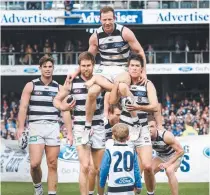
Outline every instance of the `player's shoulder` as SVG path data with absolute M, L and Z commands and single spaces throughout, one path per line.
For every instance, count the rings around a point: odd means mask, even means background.
M 30 82 L 35 83 L 36 83 L 40 82 L 40 78 L 35 78 L 37 79 L 34 79 Z
M 164 142 L 168 144 L 172 144 L 173 141 L 175 137 L 174 136 L 171 132 L 164 129 L 165 130 L 161 132 L 163 132 L 163 138 Z
M 57 81 L 53 80 L 52 79 L 52 83 L 55 84 L 59 85 L 59 83 Z

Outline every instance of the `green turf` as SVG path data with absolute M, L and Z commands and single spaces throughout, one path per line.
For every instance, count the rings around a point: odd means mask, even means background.
M 33 188 L 31 183 L 22 183 L 6 182 L 2 182 L 1 185 L 2 195 L 33 195 Z M 207 183 L 180 183 L 179 186 L 179 195 L 209 195 L 209 184 Z M 58 184 L 58 191 L 57 195 L 79 195 L 79 187 L 78 183 L 70 183 L 68 184 Z M 156 195 L 170 195 L 168 184 L 158 183 L 156 189 Z M 47 186 L 45 182 L 44 185 L 45 195 L 47 195 Z M 144 189 L 142 193 L 140 194 L 145 195 L 146 195 L 145 186 Z

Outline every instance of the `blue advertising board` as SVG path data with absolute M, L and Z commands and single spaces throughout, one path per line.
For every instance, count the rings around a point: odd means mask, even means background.
M 65 25 L 73 25 L 77 24 L 80 25 L 100 24 L 100 12 L 98 11 L 87 11 L 83 10 L 85 11 L 79 11 L 65 12 Z M 117 23 L 126 24 L 142 24 L 142 11 L 135 10 L 125 10 L 121 11 L 117 10 L 115 12 L 116 21 Z M 78 17 L 76 16 L 80 16 L 80 18 Z M 74 17 L 75 16 L 77 17 Z

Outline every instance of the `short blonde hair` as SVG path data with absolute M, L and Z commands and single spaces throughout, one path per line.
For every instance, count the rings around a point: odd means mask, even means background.
M 112 133 L 114 137 L 114 139 L 120 142 L 122 142 L 126 141 L 129 135 L 129 129 L 127 125 L 122 123 L 119 123 L 115 125 L 112 127 Z

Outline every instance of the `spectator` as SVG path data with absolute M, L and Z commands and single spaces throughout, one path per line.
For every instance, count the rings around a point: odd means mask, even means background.
M 19 61 L 21 65 L 24 65 L 24 61 L 25 51 L 24 44 L 21 44 L 20 47 L 20 56 Z
M 48 39 L 46 39 L 43 50 L 44 54 L 45 55 L 50 56 L 51 52 L 51 49 L 50 44 Z
M 154 50 L 152 46 L 152 45 L 149 44 L 148 47 L 147 51 L 148 55 L 148 58 L 149 64 L 152 64 L 153 62 Z
M 189 118 L 187 118 L 185 122 L 185 131 L 183 132 L 183 136 L 196 135 L 198 135 L 198 132 L 192 127 L 191 123 L 191 119 Z
M 36 44 L 34 44 L 33 49 L 33 62 L 36 66 L 37 65 L 39 64 L 40 54 L 38 47 L 38 45 Z
M 5 44 L 6 43 L 2 42 L 1 49 L 1 63 L 2 65 L 6 65 L 7 63 L 7 58 L 6 55 L 7 57 L 6 51 L 7 53 L 8 49 Z
M 171 105 L 171 103 L 170 96 L 168 95 L 166 95 L 166 105 L 169 109 Z
M 1 113 L 2 117 L 0 117 L 4 120 L 7 120 L 10 116 L 10 110 L 8 104 L 6 100 L 3 100 L 3 104 L 1 109 Z
M 15 57 L 14 53 L 15 49 L 13 45 L 11 44 L 10 43 L 8 50 L 9 55 L 8 53 L 8 59 L 9 65 L 13 65 L 14 67 L 15 63 Z
M 56 42 L 53 42 L 52 52 L 52 56 L 54 59 L 54 64 L 57 65 L 58 65 L 58 59 L 57 46 Z
M 203 63 L 203 58 L 201 52 L 200 42 L 198 41 L 196 41 L 195 52 L 195 56 L 194 54 L 195 59 L 195 63 Z
M 65 55 L 66 59 L 65 57 L 65 64 L 72 64 L 73 62 L 73 56 L 74 46 L 72 42 L 73 41 L 67 41 L 65 46 L 65 50 L 64 48 L 66 54 Z
M 28 64 L 31 65 L 33 60 L 32 57 L 32 55 L 33 51 L 30 44 L 28 44 L 26 48 L 25 53 L 26 54 L 24 58 L 24 63 L 28 65 Z

